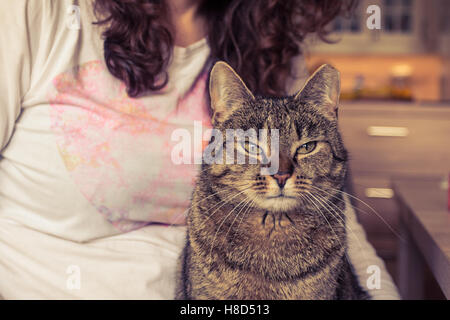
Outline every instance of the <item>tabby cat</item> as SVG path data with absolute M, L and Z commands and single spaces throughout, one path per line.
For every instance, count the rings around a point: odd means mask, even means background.
M 340 86 L 339 71 L 328 65 L 323 65 L 308 80 L 304 87 L 296 95 L 282 98 L 270 98 L 253 95 L 230 66 L 223 62 L 217 62 L 211 71 L 209 87 L 213 112 L 213 127 L 224 134 L 223 146 L 232 145 L 237 153 L 244 153 L 247 160 L 255 157 L 258 163 L 204 163 L 197 181 L 187 222 L 188 226 L 186 244 L 180 259 L 180 270 L 176 298 L 181 299 L 360 299 L 367 298 L 367 294 L 359 285 L 346 256 L 345 204 L 342 193 L 346 172 L 347 155 L 337 127 L 337 111 Z M 271 165 L 261 159 L 271 153 L 270 148 L 276 149 L 274 141 L 263 143 L 246 138 L 242 141 L 224 139 L 226 129 L 246 129 L 278 129 L 278 171 L 271 175 L 262 174 L 262 167 Z

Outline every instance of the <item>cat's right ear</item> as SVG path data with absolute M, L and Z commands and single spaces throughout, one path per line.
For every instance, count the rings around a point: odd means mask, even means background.
M 254 96 L 246 86 L 243 81 L 229 65 L 222 61 L 218 61 L 211 70 L 209 88 L 211 100 L 211 105 L 213 112 L 212 123 L 216 124 L 225 120 L 238 108 L 248 100 L 253 100 Z

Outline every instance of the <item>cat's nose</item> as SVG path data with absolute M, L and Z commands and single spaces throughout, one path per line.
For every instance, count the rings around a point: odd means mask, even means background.
M 292 173 L 286 172 L 278 172 L 278 173 L 272 176 L 277 182 L 280 188 L 283 188 L 287 180 L 291 177 Z

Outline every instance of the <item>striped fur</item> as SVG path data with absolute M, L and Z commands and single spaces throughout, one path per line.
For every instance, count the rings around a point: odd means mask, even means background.
M 204 164 L 196 185 L 188 218 L 186 245 L 180 258 L 179 279 L 176 295 L 178 299 L 366 299 L 366 293 L 360 288 L 346 256 L 345 204 L 341 195 L 346 173 L 347 154 L 338 131 L 336 115 L 339 89 L 339 73 L 331 66 L 323 66 L 311 77 L 303 89 L 295 96 L 280 98 L 255 97 L 227 64 L 220 62 L 212 69 L 210 86 L 211 102 L 214 113 L 214 126 L 223 132 L 227 129 L 278 129 L 280 138 L 280 170 L 290 170 L 291 175 L 282 189 L 274 177 L 259 174 L 262 164 Z M 316 141 L 314 150 L 307 154 L 299 154 L 299 150 L 306 141 Z

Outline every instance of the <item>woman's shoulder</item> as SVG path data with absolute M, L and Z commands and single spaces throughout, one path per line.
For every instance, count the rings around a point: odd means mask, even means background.
M 42 1 L 30 0 L 15 0 L 13 1 L 0 1 L 0 25 L 2 25 L 2 29 L 12 30 L 26 27 L 33 31 L 35 26 L 40 28 L 41 22 L 45 20 L 45 25 L 51 25 L 55 23 L 62 22 L 79 10 L 79 6 L 74 4 L 74 0 L 46 0 Z

